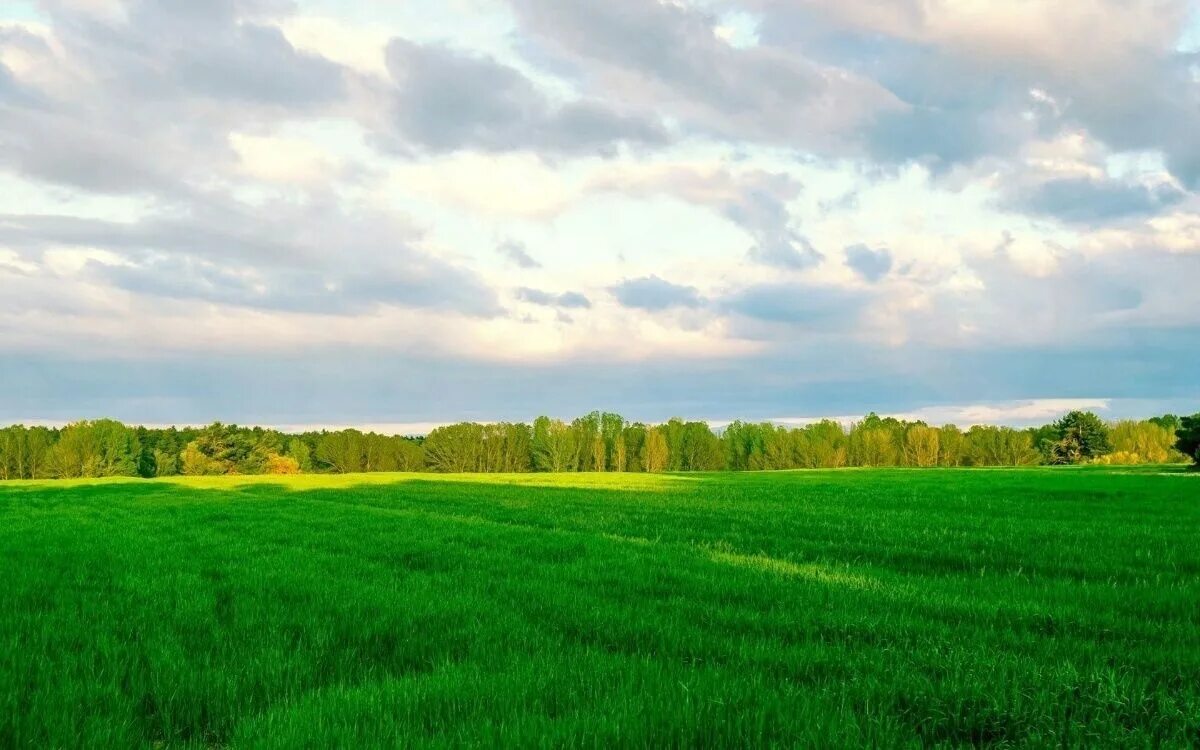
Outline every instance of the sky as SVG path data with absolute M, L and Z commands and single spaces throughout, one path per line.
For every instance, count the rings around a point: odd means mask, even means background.
M 1031 424 L 1083 407 L 1111 418 L 1200 411 L 1200 3 L 1190 0 L 491 0 L 209 0 L 8 0 L 0 4 L 0 422 L 49 423 L 106 416 L 143 424 L 230 422 L 284 426 L 361 426 L 406 433 L 457 420 L 522 420 L 608 409 L 642 421 L 682 418 L 795 421 L 878 412 L 937 422 Z

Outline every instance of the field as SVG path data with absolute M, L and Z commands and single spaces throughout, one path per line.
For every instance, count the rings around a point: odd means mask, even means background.
M 0 484 L 0 747 L 134 747 L 665 746 L 1200 745 L 1200 477 L 1168 470 L 1027 469 L 1023 470 L 857 470 L 716 475 L 326 476 Z

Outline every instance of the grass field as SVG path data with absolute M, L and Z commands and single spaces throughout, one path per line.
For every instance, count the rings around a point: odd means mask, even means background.
M 0 484 L 0 747 L 372 747 L 489 745 L 620 746 L 804 745 L 821 746 L 1013 745 L 1176 746 L 1200 744 L 1200 478 L 1166 470 L 879 470 L 674 476 L 612 475 L 445 476 L 383 475 Z

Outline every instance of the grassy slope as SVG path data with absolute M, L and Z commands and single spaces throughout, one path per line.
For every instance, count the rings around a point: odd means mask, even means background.
M 140 745 L 257 747 L 499 744 L 608 745 L 787 744 L 1200 744 L 1200 477 L 1111 470 L 848 471 L 740 475 L 447 477 L 389 475 L 0 485 L 0 746 L 120 747 Z

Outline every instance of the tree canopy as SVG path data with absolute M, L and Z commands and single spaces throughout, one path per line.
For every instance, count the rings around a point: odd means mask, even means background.
M 795 428 L 768 422 L 735 421 L 716 432 L 704 421 L 673 419 L 654 425 L 628 421 L 617 413 L 594 411 L 570 421 L 541 416 L 529 423 L 460 423 L 437 428 L 424 437 L 391 436 L 351 429 L 287 434 L 276 430 L 216 423 L 203 427 L 153 429 L 128 426 L 110 419 L 75 422 L 59 429 L 15 426 L 0 429 L 0 479 L 79 477 L 378 472 L 382 471 L 477 472 L 573 472 L 578 471 L 667 472 L 771 470 L 804 468 L 1009 466 L 1069 463 L 1161 463 L 1200 460 L 1200 414 L 1180 419 L 1172 414 L 1141 421 L 1125 420 L 1109 424 L 1093 413 L 1073 411 L 1054 423 L 1027 429 L 978 425 L 964 431 L 953 425 L 936 426 L 872 414 L 848 426 L 827 419 Z

